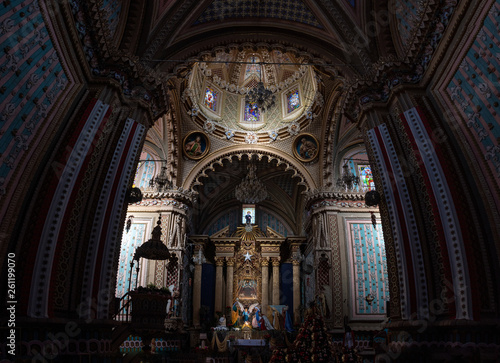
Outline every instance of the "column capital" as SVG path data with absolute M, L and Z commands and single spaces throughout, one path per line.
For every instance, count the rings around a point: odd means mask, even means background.
M 194 251 L 192 259 L 195 264 L 196 265 L 200 265 L 206 262 L 206 259 L 204 255 L 203 248 L 201 245 L 195 245 L 195 251 Z
M 272 265 L 275 266 L 279 266 L 280 264 L 280 262 L 281 258 L 279 257 L 273 257 L 271 258 L 272 262 Z
M 292 265 L 295 266 L 300 266 L 301 261 L 296 259 L 292 259 Z
M 233 257 L 225 257 L 227 265 L 228 266 L 233 267 L 235 263 L 235 258 Z
M 224 257 L 217 257 L 216 255 L 215 260 L 216 267 L 217 266 L 222 266 L 224 265 L 224 261 L 225 261 Z
M 262 267 L 266 266 L 265 267 L 269 266 L 269 264 L 270 258 L 268 257 L 263 257 L 261 260 L 261 265 Z

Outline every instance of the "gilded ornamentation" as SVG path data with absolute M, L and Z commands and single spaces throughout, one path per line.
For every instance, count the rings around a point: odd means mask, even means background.
M 224 264 L 224 257 L 215 257 L 215 262 L 216 266 L 223 266 Z

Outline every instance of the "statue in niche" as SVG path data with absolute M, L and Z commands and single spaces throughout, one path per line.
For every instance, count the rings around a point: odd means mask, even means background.
M 183 243 L 184 227 L 184 221 L 181 215 L 180 214 L 176 214 L 174 218 L 173 228 L 169 239 L 169 247 L 182 247 Z
M 327 243 L 327 236 L 325 231 L 325 227 L 323 217 L 322 215 L 318 213 L 314 216 L 313 223 L 313 230 L 314 236 L 316 243 L 316 247 L 318 248 L 322 248 L 326 247 Z
M 246 224 L 249 225 L 250 225 L 252 220 L 252 216 L 250 211 L 249 210 L 245 216 Z

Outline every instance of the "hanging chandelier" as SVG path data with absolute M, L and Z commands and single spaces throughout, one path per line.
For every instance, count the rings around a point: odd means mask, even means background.
M 262 72 L 263 70 L 262 63 L 258 63 L 261 68 L 260 78 L 258 83 L 256 87 L 252 89 L 246 94 L 245 99 L 247 102 L 256 104 L 261 112 L 265 112 L 270 108 L 274 107 L 276 102 L 276 97 L 271 90 L 265 88 L 264 84 L 262 80 Z
M 360 181 L 359 176 L 358 176 L 350 171 L 349 172 L 349 167 L 347 163 L 345 163 L 342 168 L 343 168 L 342 176 L 337 179 L 337 181 L 336 185 L 339 190 L 349 192 L 356 191 Z
M 162 192 L 166 190 L 172 189 L 173 186 L 171 181 L 168 179 L 167 174 L 167 168 L 166 166 L 162 166 L 160 173 L 156 177 L 152 177 L 149 182 L 149 187 L 153 189 L 155 189 L 159 192 Z
M 248 173 L 242 181 L 235 189 L 235 193 L 236 199 L 243 203 L 255 204 L 260 202 L 267 198 L 268 195 L 266 186 L 257 178 L 256 173 L 256 166 L 252 163 L 250 163 L 247 168 L 248 169 Z
M 262 112 L 264 112 L 270 108 L 275 107 L 276 97 L 271 90 L 265 88 L 263 83 L 261 80 L 257 85 L 257 87 L 249 91 L 245 97 L 245 100 L 248 102 L 255 103 Z

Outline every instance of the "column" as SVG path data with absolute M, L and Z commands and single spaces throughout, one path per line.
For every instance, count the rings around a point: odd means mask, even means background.
M 268 284 L 269 277 L 268 275 L 269 257 L 263 257 L 261 263 L 262 271 L 261 269 L 262 276 L 262 280 L 261 287 L 262 285 L 262 290 L 261 297 L 262 295 L 261 308 L 263 313 L 267 314 L 268 300 L 268 289 L 269 291 Z
M 280 303 L 280 292 L 279 279 L 279 275 L 280 257 L 273 257 L 272 259 L 273 271 L 273 288 L 272 305 L 279 305 Z
M 234 257 L 226 257 L 227 268 L 226 289 L 226 305 L 231 306 L 232 306 L 233 302 L 233 283 L 234 265 L 235 261 Z
M 200 327 L 200 319 L 201 297 L 201 290 L 202 268 L 202 264 L 207 261 L 203 255 L 203 250 L 201 245 L 195 245 L 195 254 L 193 258 L 195 265 L 193 281 L 193 323 L 194 327 Z
M 294 309 L 293 313 L 294 319 L 294 324 L 296 324 L 300 323 L 300 314 L 299 310 L 300 300 L 300 261 L 295 259 L 292 260 L 293 270 L 293 303 Z
M 215 293 L 215 305 L 214 307 L 216 312 L 218 311 L 223 312 L 222 299 L 223 298 L 222 293 L 223 277 L 222 272 L 224 261 L 224 257 L 215 257 L 216 270 Z

